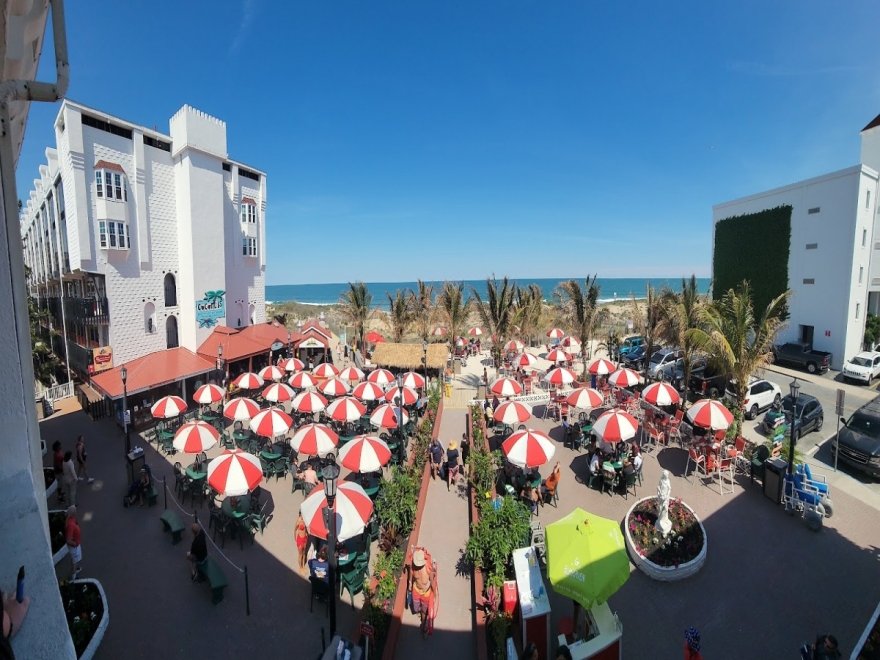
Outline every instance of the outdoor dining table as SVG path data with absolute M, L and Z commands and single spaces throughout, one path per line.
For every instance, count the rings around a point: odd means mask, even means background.
M 157 437 L 161 440 L 172 440 L 174 437 L 174 433 L 171 431 L 162 429 L 157 432 Z
M 605 461 L 602 466 L 603 470 L 617 472 L 623 469 L 623 464 L 619 461 Z
M 348 551 L 337 553 L 337 567 L 342 568 L 354 562 L 359 557 L 361 553 L 357 551 L 353 550 L 346 550 Z
M 268 461 L 274 461 L 282 458 L 282 454 L 277 452 L 266 450 L 260 451 L 260 457 Z
M 201 420 L 209 423 L 213 423 L 220 419 L 220 415 L 214 412 L 207 411 L 209 412 L 203 412 L 200 416 Z
M 187 467 L 185 471 L 186 476 L 195 481 L 201 481 L 207 477 L 207 471 L 198 469 L 198 465 L 194 464 Z
M 354 439 L 355 435 L 339 435 L 339 439 L 338 442 L 339 446 L 343 446 L 347 443 Z
M 247 516 L 250 511 L 251 499 L 250 495 L 244 495 L 236 498 L 232 497 L 225 497 L 221 504 L 221 509 L 224 514 L 232 519 L 239 520 Z M 235 508 L 233 508 L 233 500 L 237 500 Z

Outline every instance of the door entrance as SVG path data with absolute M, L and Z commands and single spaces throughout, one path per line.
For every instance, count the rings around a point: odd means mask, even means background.
M 808 325 L 799 325 L 800 333 L 800 342 L 805 343 L 812 347 L 813 343 L 814 331 L 814 326 Z

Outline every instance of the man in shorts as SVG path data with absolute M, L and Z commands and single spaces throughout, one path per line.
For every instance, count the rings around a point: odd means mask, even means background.
M 420 628 L 425 638 L 433 631 L 433 620 L 435 615 L 437 590 L 436 576 L 432 566 L 428 565 L 424 550 L 417 549 L 413 552 L 408 579 L 408 588 L 412 596 L 412 612 L 420 615 Z

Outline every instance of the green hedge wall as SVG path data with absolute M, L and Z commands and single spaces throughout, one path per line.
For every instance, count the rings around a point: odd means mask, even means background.
M 735 288 L 744 280 L 749 280 L 752 288 L 755 314 L 760 315 L 771 300 L 788 289 L 788 267 L 790 247 L 792 206 L 785 205 L 753 213 L 721 219 L 715 226 L 712 291 L 714 299 L 720 299 L 730 288 Z

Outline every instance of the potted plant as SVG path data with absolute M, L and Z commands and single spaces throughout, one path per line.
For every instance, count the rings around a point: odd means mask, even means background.
M 100 583 L 96 580 L 85 578 L 59 584 L 60 593 L 73 643 L 79 660 L 91 660 L 94 656 L 109 624 L 109 610 L 106 595 Z
M 669 581 L 682 579 L 696 573 L 706 560 L 707 540 L 705 529 L 692 509 L 679 498 L 669 499 L 668 518 L 672 525 L 670 532 L 665 536 L 656 529 L 658 514 L 658 498 L 650 497 L 639 500 L 629 511 L 624 521 L 625 540 L 633 563 L 648 576 L 658 580 Z
M 66 543 L 66 510 L 48 510 L 48 518 L 51 547 L 53 555 L 53 562 L 56 566 L 69 552 L 69 548 Z

